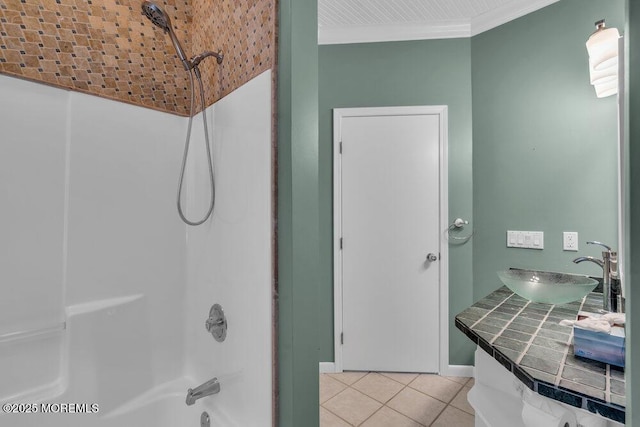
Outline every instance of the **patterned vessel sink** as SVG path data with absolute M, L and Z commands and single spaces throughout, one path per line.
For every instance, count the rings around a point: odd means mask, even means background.
M 550 272 L 512 268 L 507 270 L 499 271 L 497 273 L 502 282 L 511 290 L 522 297 L 535 302 L 554 304 L 562 304 L 578 300 L 594 290 L 598 283 L 598 281 L 584 275 Z

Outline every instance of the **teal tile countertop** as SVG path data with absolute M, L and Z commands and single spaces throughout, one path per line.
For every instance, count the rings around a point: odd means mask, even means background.
M 602 293 L 590 293 L 580 301 L 561 305 L 536 303 L 522 298 L 503 286 L 456 316 L 455 323 L 457 328 L 522 381 L 529 388 L 542 395 L 576 407 L 582 408 L 619 422 L 625 423 L 625 388 L 624 369 L 615 366 L 575 356 L 573 346 L 573 327 L 558 325 L 562 319 L 575 319 L 579 311 L 597 312 L 602 306 Z

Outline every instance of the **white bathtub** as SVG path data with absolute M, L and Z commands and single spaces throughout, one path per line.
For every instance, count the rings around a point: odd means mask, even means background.
M 141 400 L 135 399 L 112 411 L 105 413 L 102 407 L 98 403 L 97 412 L 93 412 L 92 404 L 82 400 L 70 399 L 64 394 L 55 398 L 27 405 L 32 412 L 34 408 L 40 413 L 12 413 L 0 415 L 0 425 L 10 427 L 44 426 L 59 427 L 184 427 L 192 426 L 199 427 L 201 413 L 206 410 L 210 416 L 212 426 L 232 426 L 237 425 L 220 413 L 215 413 L 205 408 L 203 403 L 199 402 L 192 406 L 187 406 L 184 401 L 186 393 L 183 387 L 189 382 L 183 378 L 161 386 L 153 390 Z M 86 406 L 75 406 L 76 413 L 65 412 L 64 404 L 68 403 L 79 404 L 87 403 Z M 83 409 L 88 412 L 82 414 Z
M 186 120 L 120 103 L 0 76 L 1 93 L 19 94 L 24 102 L 16 104 L 10 97 L 0 101 L 12 124 L 8 154 L 36 165 L 9 167 L 14 181 L 35 184 L 14 199 L 17 214 L 6 228 L 11 241 L 21 243 L 19 254 L 4 261 L 15 267 L 8 277 L 1 275 L 6 285 L 0 327 L 0 403 L 46 403 L 99 404 L 98 414 L 1 414 L 0 427 L 102 427 L 180 427 L 199 426 L 200 413 L 206 409 L 215 427 L 270 427 L 272 418 L 272 313 L 271 72 L 266 71 L 207 109 L 212 136 L 216 174 L 216 207 L 212 219 L 200 227 L 185 227 L 176 217 L 172 188 L 181 156 Z M 190 166 L 186 177 L 188 202 L 208 201 L 208 169 Z M 212 304 L 222 304 L 229 323 L 226 342 L 215 342 L 203 326 Z M 188 388 L 197 386 L 217 376 L 222 390 L 188 407 L 184 403 Z M 195 118 L 190 162 L 203 157 L 202 117 Z M 41 199 L 59 209 L 44 218 L 26 209 Z M 50 177 L 53 187 L 42 187 L 41 176 Z M 32 125 L 35 113 L 41 126 L 36 134 Z M 24 329 L 46 331 L 34 335 Z M 27 276 L 33 286 L 22 285 Z M 27 267 L 39 274 L 25 274 Z
M 229 417 L 216 401 L 236 375 L 220 375 L 221 393 L 201 399 L 189 407 L 185 402 L 187 390 L 203 382 L 184 376 L 158 384 L 152 373 L 152 351 L 146 339 L 151 322 L 146 315 L 145 299 L 141 294 L 126 297 L 96 301 L 67 308 L 66 330 L 40 337 L 24 338 L 28 340 L 59 341 L 58 350 L 50 344 L 44 347 L 47 351 L 60 351 L 62 363 L 56 380 L 13 395 L 0 397 L 0 403 L 13 405 L 0 414 L 0 427 L 31 427 L 35 426 L 66 427 L 200 427 L 200 415 L 205 411 L 209 413 L 212 426 L 237 426 L 241 425 Z M 32 358 L 24 358 L 25 366 L 12 366 L 17 371 L 29 371 Z
M 85 406 L 75 406 L 76 413 L 65 412 L 64 403 L 82 403 L 75 401 L 71 402 L 63 395 L 47 401 L 29 404 L 30 410 L 37 408 L 39 413 L 12 413 L 0 415 L 0 425 L 10 427 L 36 426 L 65 427 L 184 427 L 192 426 L 199 427 L 201 414 L 205 410 L 209 415 L 212 426 L 239 426 L 220 410 L 212 410 L 206 407 L 204 403 L 198 402 L 190 407 L 185 404 L 186 387 L 193 383 L 184 377 L 152 390 L 141 399 L 135 399 L 112 411 L 104 413 L 98 405 L 98 412 L 93 412 L 90 403 Z M 82 414 L 83 409 L 88 412 Z

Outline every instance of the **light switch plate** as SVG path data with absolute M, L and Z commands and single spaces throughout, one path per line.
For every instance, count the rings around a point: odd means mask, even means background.
M 507 247 L 537 249 L 541 250 L 544 249 L 544 232 L 540 231 L 517 231 L 507 230 Z

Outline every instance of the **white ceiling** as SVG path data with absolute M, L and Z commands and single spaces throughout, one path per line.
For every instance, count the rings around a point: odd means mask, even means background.
M 559 0 L 318 0 L 318 36 L 320 44 L 333 44 L 367 42 L 445 38 L 468 37 L 475 35 L 554 3 Z

